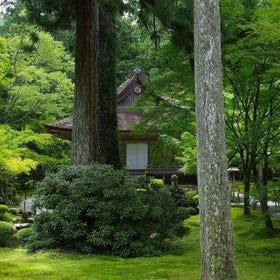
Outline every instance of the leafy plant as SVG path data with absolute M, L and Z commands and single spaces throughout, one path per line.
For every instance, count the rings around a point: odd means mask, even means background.
M 275 203 L 277 207 L 280 207 L 280 180 L 278 180 L 274 182 L 270 182 L 267 187 L 268 189 L 268 194 L 270 199 Z
M 25 228 L 21 229 L 17 232 L 15 236 L 18 241 L 22 244 L 24 245 L 31 237 L 33 232 L 31 227 L 29 228 Z
M 34 238 L 29 244 L 29 250 L 36 250 L 42 248 L 59 248 L 77 250 L 86 253 L 107 253 L 125 257 L 158 254 L 168 246 L 171 240 L 183 235 L 184 231 L 183 220 L 188 217 L 186 209 L 177 208 L 168 191 L 155 191 L 147 189 L 138 192 L 139 187 L 138 182 L 133 180 L 125 180 L 122 171 L 115 171 L 111 166 L 96 164 L 88 166 L 67 166 L 55 173 L 48 174 L 44 180 L 38 185 L 37 197 L 34 204 L 34 208 L 47 209 L 35 217 L 34 226 Z
M 9 246 L 12 242 L 14 238 L 15 230 L 12 224 L 11 224 L 7 222 L 0 221 L 0 247 L 2 247 Z
M 1 203 L 0 208 L 0 221 L 1 219 L 6 212 L 8 211 L 8 207 L 6 205 L 2 205 Z
M 8 211 L 8 207 L 5 205 L 0 204 L 0 221 L 10 222 L 11 220 L 11 216 Z
M 176 187 L 172 187 L 171 190 L 171 195 L 175 202 L 178 207 L 182 207 L 189 208 L 189 211 L 191 215 L 194 215 L 198 213 L 198 201 L 195 197 L 195 196 L 197 193 L 193 191 L 185 191 L 182 187 L 178 186 Z
M 150 182 L 149 184 L 153 191 L 154 189 L 155 191 L 160 189 L 160 188 L 164 187 L 164 184 L 162 179 L 158 179 L 152 178 L 151 177 Z

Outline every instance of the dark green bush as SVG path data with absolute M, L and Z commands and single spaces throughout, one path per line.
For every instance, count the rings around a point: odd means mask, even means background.
M 190 208 L 189 210 L 191 215 L 194 215 L 198 213 L 198 201 L 195 197 L 197 193 L 198 192 L 192 191 L 184 191 L 184 189 L 182 187 L 178 186 L 171 188 L 171 195 L 173 199 L 174 199 L 177 206 L 180 207 Z
M 14 239 L 15 230 L 11 223 L 0 221 L 0 247 L 3 247 L 11 245 Z
M 31 227 L 27 228 L 25 228 L 21 229 L 17 232 L 15 236 L 19 243 L 24 245 L 24 244 L 28 242 L 29 239 L 31 239 L 33 231 Z
M 183 235 L 184 231 L 183 222 L 187 215 L 185 209 L 177 208 L 169 192 L 156 191 L 140 188 L 137 182 L 132 180 L 126 181 L 121 171 L 116 171 L 106 165 L 95 164 L 90 166 L 73 166 L 65 167 L 55 174 L 49 174 L 38 186 L 37 197 L 33 207 L 48 209 L 35 217 L 34 226 L 34 238 L 29 244 L 29 249 L 34 250 L 42 248 L 58 248 L 76 250 L 86 253 L 108 253 L 125 257 L 145 255 L 154 255 L 165 249 L 168 244 L 177 237 Z

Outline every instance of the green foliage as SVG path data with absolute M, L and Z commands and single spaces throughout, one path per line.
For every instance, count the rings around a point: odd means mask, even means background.
M 18 131 L 14 130 L 8 126 L 0 125 L 0 163 L 1 171 L 12 176 L 18 175 L 22 173 L 28 174 L 37 167 L 39 161 L 42 162 L 49 162 L 53 159 L 46 154 L 51 154 L 52 149 L 59 149 L 57 146 L 59 140 L 52 140 L 53 138 L 48 134 L 37 134 L 30 130 L 26 129 L 27 130 Z
M 2 221 L 10 223 L 12 219 L 12 215 L 8 212 L 6 212 L 6 214 L 5 212 L 2 218 L 3 219 L 0 219 Z
M 8 211 L 8 207 L 5 205 L 0 204 L 0 217 L 2 217 L 4 213 L 6 213 Z
M 151 152 L 151 161 L 149 165 L 151 167 L 177 167 L 179 164 L 177 160 L 176 159 L 176 155 L 180 155 L 181 149 L 179 145 L 179 141 L 175 138 L 172 137 L 165 134 L 159 136 L 159 138 L 156 142 L 152 147 Z
M 14 130 L 8 126 L 0 125 L 0 186 L 1 196 L 6 199 L 15 199 L 14 195 L 16 190 L 23 190 L 30 189 L 31 182 L 41 180 L 47 170 L 53 170 L 62 164 L 69 163 L 69 143 L 65 143 L 58 139 L 53 138 L 48 134 L 38 134 L 28 129 L 20 131 Z
M 13 72 L 12 65 L 10 61 L 9 56 L 7 49 L 7 44 L 5 39 L 1 37 L 0 38 L 0 92 L 2 97 L 3 91 L 6 91 L 9 85 L 12 81 L 13 76 Z M 2 105 L 2 101 L 0 98 L 0 105 Z
M 8 207 L 5 205 L 1 205 L 0 203 L 0 221 L 6 221 L 6 218 L 4 217 L 7 213 L 8 211 Z
M 273 201 L 276 205 L 276 206 L 280 207 L 280 180 L 274 180 L 276 181 L 270 182 L 267 186 L 269 199 Z
M 117 85 L 121 84 L 128 78 L 132 71 L 135 67 L 139 67 L 144 73 L 148 74 L 150 69 L 154 66 L 154 56 L 153 45 L 148 36 L 148 31 L 138 24 L 135 16 L 132 15 L 128 17 L 122 17 L 120 16 L 116 18 L 116 41 L 117 45 L 116 52 L 116 71 Z
M 233 9 L 230 1 L 225 1 L 228 5 L 227 9 L 235 13 L 237 18 L 232 17 L 227 30 L 239 29 L 231 34 L 231 40 L 224 42 L 223 49 L 224 76 L 226 112 L 226 122 L 228 131 L 227 136 L 228 148 L 230 164 L 238 164 L 244 175 L 244 182 L 246 186 L 245 193 L 245 197 L 249 197 L 250 180 L 252 172 L 254 173 L 254 180 L 258 188 L 258 195 L 264 202 L 267 198 L 266 187 L 262 187 L 262 182 L 258 182 L 257 171 L 264 167 L 264 171 L 270 168 L 277 168 L 279 144 L 279 123 L 280 113 L 279 90 L 278 83 L 280 72 L 279 45 L 279 26 L 280 22 L 279 11 L 279 0 L 261 1 L 258 5 L 256 1 L 237 1 L 236 5 L 241 5 L 241 8 Z M 245 211 L 249 206 L 245 205 Z M 248 200 L 244 201 L 248 204 Z
M 18 231 L 17 232 L 15 236 L 19 243 L 24 245 L 25 244 L 31 239 L 33 232 L 32 228 L 31 227 L 29 228 L 25 228 L 21 229 Z
M 0 203 L 0 221 L 9 222 L 11 221 L 11 215 L 8 211 L 8 207 L 5 205 L 1 205 Z
M 159 190 L 164 187 L 164 184 L 162 179 L 159 179 L 151 178 L 149 182 L 149 185 L 151 189 L 155 191 Z
M 184 165 L 182 169 L 183 173 L 190 173 L 195 174 L 197 171 L 197 166 L 196 155 L 197 157 L 196 148 L 196 137 L 192 134 L 188 132 L 184 132 L 181 136 L 180 146 L 181 146 L 183 151 L 181 156 L 177 157 L 177 160 L 182 162 Z
M 183 1 L 161 0 L 145 0 L 147 1 L 140 0 L 139 3 L 140 8 L 139 17 L 140 19 L 147 28 L 152 29 L 151 36 L 152 39 L 157 38 L 158 32 L 153 20 L 153 17 L 157 17 L 161 22 L 163 26 L 170 29 L 169 31 L 171 34 L 171 39 L 173 43 L 188 52 L 192 52 L 193 48 L 192 19 L 193 21 L 193 1 Z
M 184 187 L 179 186 L 175 186 L 171 188 L 171 195 L 175 202 L 178 208 L 179 207 L 183 207 L 188 209 L 190 215 L 194 215 L 198 214 L 199 211 L 198 206 L 198 199 L 196 199 L 197 191 L 188 191 L 183 188 Z
M 70 166 L 63 168 L 55 174 L 51 173 L 38 185 L 37 198 L 33 206 L 42 209 L 47 209 L 35 217 L 34 227 L 34 239 L 29 245 L 30 250 L 35 250 L 41 248 L 59 248 L 77 250 L 86 253 L 109 253 L 125 257 L 156 254 L 163 250 L 170 240 L 182 235 L 184 231 L 183 221 L 187 216 L 185 209 L 177 208 L 168 192 L 147 190 L 142 192 L 136 191 L 139 187 L 138 182 L 124 180 L 122 171 L 114 171 L 112 167 L 105 165 L 94 164 L 90 166 Z
M 16 131 L 7 126 L 0 126 L 0 163 L 1 171 L 12 175 L 16 175 L 22 173 L 28 173 L 37 166 L 37 162 L 36 161 L 27 157 L 28 150 L 22 146 L 29 140 L 27 136 L 28 132 L 27 131 L 19 132 Z
M 41 31 L 34 26 L 26 24 L 22 26 L 18 23 L 12 23 L 7 28 L 9 33 L 4 34 L 7 36 L 9 58 L 13 63 L 12 73 L 15 77 L 14 81 L 10 86 L 6 94 L 0 93 L 0 98 L 2 98 L 2 107 L 3 113 L 0 118 L 1 123 L 8 123 L 16 128 L 21 128 L 27 125 L 31 128 L 37 131 L 42 131 L 42 124 L 60 118 L 67 116 L 71 113 L 72 109 L 73 96 L 74 88 L 72 80 L 74 77 L 74 63 L 73 59 L 65 50 L 61 42 L 55 41 L 52 36 L 48 33 Z
M 11 245 L 11 244 L 14 239 L 15 230 L 12 224 L 11 224 L 7 222 L 0 221 L 0 247 L 3 247 Z
M 74 75 L 74 59 L 65 50 L 62 43 L 57 41 L 47 32 L 43 32 L 41 28 L 30 24 L 27 18 L 27 12 L 19 1 L 12 13 L 7 13 L 2 21 L 1 34 L 6 39 L 0 38 L 0 139 L 0 196 L 5 198 L 14 199 L 15 190 L 22 190 L 31 185 L 27 182 L 40 180 L 46 171 L 69 161 L 70 143 L 54 138 L 44 132 L 43 124 L 55 121 L 61 118 L 68 116 L 72 113 L 73 95 L 74 87 L 73 83 Z
M 270 44 L 279 44 L 280 28 L 280 0 L 269 0 L 265 1 L 255 13 L 256 21 L 249 25 L 254 31 L 257 41 L 261 44 L 267 45 Z

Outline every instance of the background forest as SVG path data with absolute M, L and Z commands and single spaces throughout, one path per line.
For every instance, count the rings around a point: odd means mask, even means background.
M 0 176 L 1 196 L 15 199 L 15 191 L 32 188 L 35 182 L 42 179 L 46 171 L 53 170 L 69 162 L 70 143 L 46 134 L 42 125 L 72 115 L 73 106 L 74 76 L 75 22 L 70 15 L 67 21 L 59 13 L 39 18 L 34 17 L 37 7 L 30 2 L 26 7 L 24 1 L 3 1 L 0 28 L 0 149 Z M 279 94 L 280 82 L 279 77 L 280 67 L 279 47 L 280 23 L 279 0 L 262 1 L 246 0 L 235 1 L 221 0 L 223 69 L 229 165 L 237 166 L 241 171 L 245 186 L 245 207 L 248 200 L 252 178 L 264 199 L 264 211 L 266 196 L 265 187 L 271 174 L 279 170 L 279 117 L 280 111 Z M 134 67 L 138 67 L 149 76 L 148 93 L 144 100 L 139 100 L 137 107 L 154 103 L 154 96 L 160 96 L 161 100 L 154 109 L 146 110 L 146 122 L 136 128 L 141 131 L 160 127 L 160 140 L 155 153 L 160 153 L 165 149 L 175 151 L 177 159 L 181 161 L 185 172 L 192 173 L 196 171 L 195 127 L 194 114 L 194 91 L 192 13 L 192 1 L 125 1 L 120 4 L 116 23 L 117 39 L 117 86 L 126 80 Z M 53 24 L 60 18 L 60 25 Z

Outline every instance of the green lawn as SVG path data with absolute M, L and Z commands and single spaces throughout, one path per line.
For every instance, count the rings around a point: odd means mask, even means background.
M 191 232 L 182 239 L 176 242 L 176 247 L 172 253 L 161 257 L 141 258 L 124 259 L 116 257 L 111 257 L 60 253 L 55 251 L 42 251 L 35 254 L 30 254 L 22 249 L 0 249 L 0 279 L 6 280 L 11 279 L 37 280 L 46 279 L 50 280 L 71 279 L 106 280 L 110 279 L 119 280 L 146 280 L 151 279 L 194 280 L 199 279 L 199 258 L 198 217 L 193 217 L 186 222 L 191 228 Z M 233 215 L 235 231 L 236 247 L 238 268 L 241 280 L 259 279 L 266 280 L 280 280 L 280 221 L 274 221 L 278 231 L 272 235 L 248 234 L 248 229 L 254 225 L 255 217 L 249 218 L 244 218 L 241 209 L 233 208 Z M 259 232 L 260 225 L 252 227 Z

